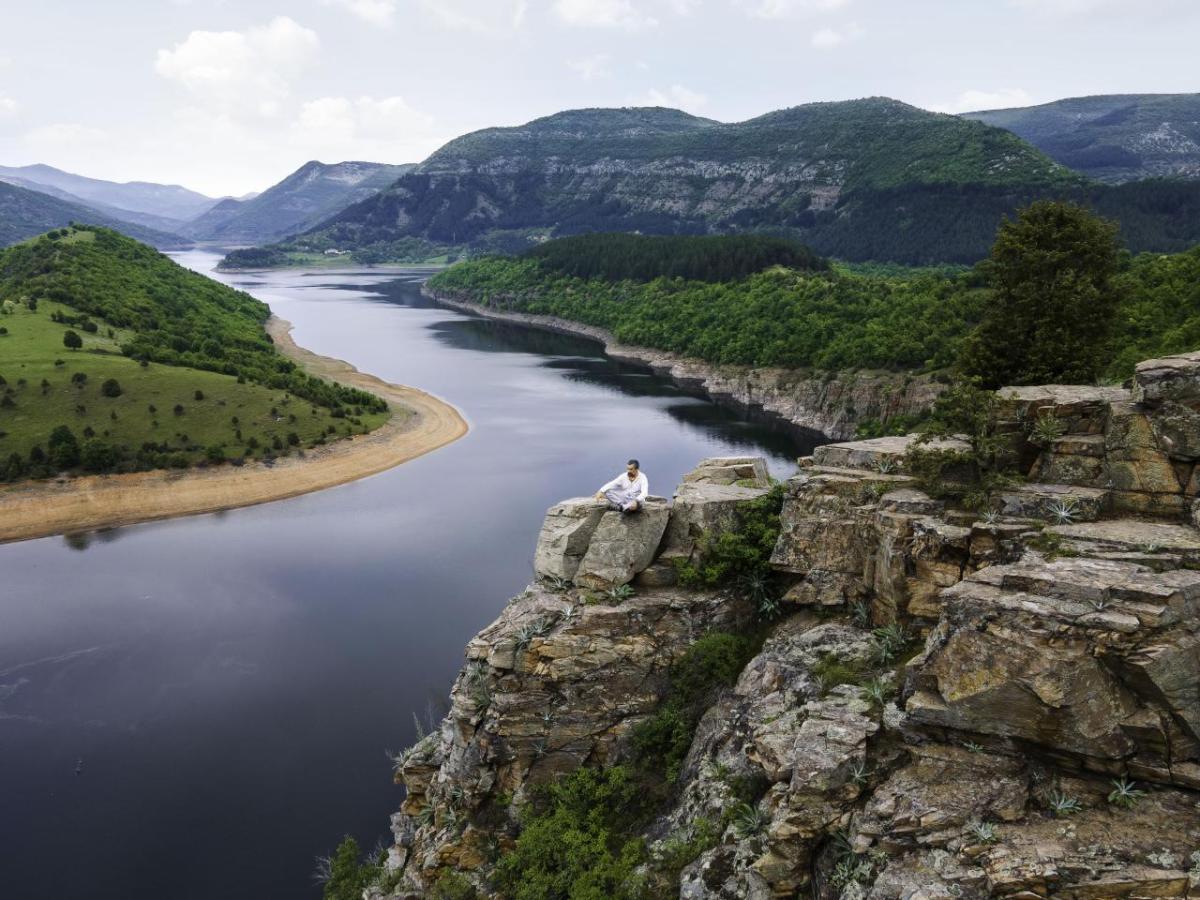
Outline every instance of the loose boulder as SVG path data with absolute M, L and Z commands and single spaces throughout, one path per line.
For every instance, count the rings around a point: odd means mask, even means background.
M 654 560 L 670 516 L 670 506 L 664 498 L 649 497 L 640 512 L 627 514 L 616 511 L 604 511 L 591 536 L 587 549 L 574 574 L 574 581 L 580 585 L 597 589 L 608 589 L 629 583 Z
M 605 507 L 591 498 L 576 498 L 561 502 L 548 509 L 536 546 L 534 564 L 536 574 L 543 578 L 573 579 L 605 511 Z

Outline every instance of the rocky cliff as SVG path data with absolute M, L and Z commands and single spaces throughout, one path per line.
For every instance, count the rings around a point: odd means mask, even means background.
M 717 403 L 788 424 L 800 430 L 800 439 L 810 442 L 827 439 L 842 440 L 853 437 L 859 424 L 870 421 L 884 421 L 899 417 L 918 418 L 928 412 L 944 386 L 927 375 L 877 371 L 843 372 L 805 372 L 787 369 L 722 366 L 660 350 L 619 344 L 605 329 L 553 317 L 501 311 L 475 303 L 468 297 L 455 296 L 423 286 L 422 293 L 447 305 L 483 316 L 592 339 L 602 343 L 609 357 L 648 366 L 658 374 L 667 376 L 683 388 L 700 392 Z
M 825 445 L 787 482 L 771 564 L 786 591 L 760 648 L 730 687 L 713 696 L 654 820 L 644 827 L 645 870 L 671 856 L 673 881 L 647 895 L 689 898 L 1091 898 L 1200 896 L 1200 536 L 1193 520 L 1200 446 L 1200 353 L 1142 364 L 1132 390 L 1054 387 L 1008 391 L 996 424 L 1023 475 L 979 513 L 931 496 L 906 470 L 912 438 Z M 748 507 L 769 494 L 764 468 L 751 459 L 707 460 L 684 481 L 672 503 L 656 499 L 641 517 L 604 511 L 587 500 L 566 501 L 549 510 L 536 551 L 537 581 L 472 641 L 443 726 L 402 757 L 398 777 L 408 788 L 389 861 L 396 886 L 366 896 L 427 897 L 448 873 L 493 897 L 492 871 L 520 834 L 522 805 L 544 784 L 582 767 L 605 768 L 629 757 L 629 733 L 661 707 L 672 665 L 707 632 L 750 632 L 765 609 L 751 585 L 699 591 L 674 584 L 676 573 L 704 564 Z M 951 455 L 968 449 L 953 439 L 933 449 Z

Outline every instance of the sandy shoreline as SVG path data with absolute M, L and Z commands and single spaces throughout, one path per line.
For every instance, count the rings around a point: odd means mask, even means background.
M 294 344 L 290 323 L 273 316 L 266 325 L 279 350 L 314 374 L 374 393 L 388 401 L 396 414 L 375 431 L 338 442 L 276 461 L 273 465 L 254 463 L 239 467 L 227 465 L 211 468 L 81 477 L 50 482 L 24 482 L 0 488 L 0 543 L 210 512 L 268 502 L 320 490 L 376 474 L 449 444 L 467 434 L 468 424 L 454 406 L 415 388 L 392 384 L 360 371 L 345 361 L 323 357 Z

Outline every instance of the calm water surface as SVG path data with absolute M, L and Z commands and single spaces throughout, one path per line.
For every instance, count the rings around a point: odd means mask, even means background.
M 439 716 L 467 640 L 530 580 L 534 542 L 545 508 L 560 498 L 591 493 L 631 456 L 640 456 L 655 493 L 666 494 L 702 456 L 752 452 L 769 456 L 774 474 L 787 475 L 801 447 L 791 438 L 680 393 L 657 376 L 605 359 L 593 343 L 495 323 L 438 307 L 420 298 L 414 274 L 344 271 L 217 276 L 270 303 L 276 313 L 294 322 L 297 342 L 395 382 L 418 385 L 458 405 L 472 425 L 467 438 L 382 475 L 331 490 L 264 506 L 86 535 L 0 546 L 0 895 L 12 898 L 205 898 L 303 898 L 320 894 L 311 881 L 314 860 L 350 832 L 368 847 L 383 835 L 402 792 L 391 784 L 386 748 L 401 749 L 415 738 L 413 719 Z M 210 274 L 218 256 L 198 250 L 176 256 L 183 264 Z

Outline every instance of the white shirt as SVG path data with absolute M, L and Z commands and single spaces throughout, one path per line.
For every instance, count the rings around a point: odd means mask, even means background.
M 618 491 L 618 501 L 624 503 L 633 501 L 644 502 L 648 494 L 648 481 L 644 473 L 639 471 L 637 477 L 631 481 L 628 476 L 627 472 L 623 472 L 600 489 L 601 494 L 612 490 Z

